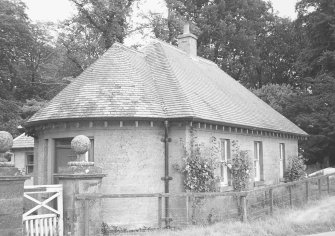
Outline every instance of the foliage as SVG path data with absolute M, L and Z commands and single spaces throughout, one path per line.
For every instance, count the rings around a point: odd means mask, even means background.
M 169 235 L 180 236 L 209 235 L 231 235 L 248 236 L 253 235 L 262 236 L 305 235 L 316 234 L 331 231 L 335 228 L 335 210 L 334 206 L 335 202 L 335 198 L 325 198 L 320 201 L 309 201 L 308 205 L 300 209 L 295 208 L 291 209 L 286 208 L 275 210 L 273 216 L 266 215 L 265 217 L 260 217 L 258 212 L 254 211 L 258 218 L 245 222 L 241 222 L 237 220 L 222 220 L 218 223 L 208 226 L 200 225 L 178 230 L 174 229 L 170 230 L 159 230 L 146 234 L 146 236 L 165 236 Z M 263 206 L 259 211 L 264 212 Z M 250 214 L 252 211 L 248 211 Z
M 267 84 L 261 87 L 262 88 L 252 90 L 252 92 L 258 96 L 261 99 L 268 104 L 274 109 L 285 116 L 290 119 L 294 118 L 296 114 L 296 111 L 291 107 L 294 106 L 295 101 L 299 94 L 299 90 L 298 89 L 294 89 L 292 85 L 286 84 Z
M 73 77 L 77 76 L 90 65 L 109 48 L 116 42 L 122 43 L 128 32 L 128 26 L 127 19 L 131 12 L 131 8 L 136 0 L 104 0 L 100 1 L 90 0 L 71 0 L 75 5 L 78 11 L 78 14 L 71 18 L 66 20 L 60 24 L 58 28 L 60 32 L 58 37 L 57 44 L 58 48 L 62 51 L 65 58 L 60 66 L 63 70 L 63 76 L 67 77 L 69 76 Z
M 306 39 L 306 43 L 303 49 L 300 53 L 296 65 L 298 71 L 300 87 L 304 92 L 295 100 L 293 108 L 296 114 L 295 121 L 312 136 L 303 143 L 304 156 L 308 159 L 310 163 L 318 162 L 322 163 L 329 159 L 331 165 L 335 165 L 335 13 L 335 4 L 333 0 L 300 0 L 297 5 L 297 9 L 299 14 L 296 24 L 300 26 Z
M 299 180 L 305 177 L 306 175 L 305 169 L 306 171 L 305 159 L 300 155 L 297 156 L 293 156 L 289 157 L 287 161 L 288 161 L 287 169 L 285 171 L 285 177 L 286 181 L 290 181 L 290 182 Z
M 211 192 L 215 191 L 215 176 L 214 171 L 216 167 L 217 163 L 217 155 L 218 151 L 216 139 L 213 136 L 210 141 L 210 147 L 198 143 L 197 138 L 194 134 L 196 132 L 192 130 L 192 139 L 189 152 L 184 145 L 184 155 L 182 159 L 183 163 L 182 168 L 177 165 L 173 166 L 184 175 L 184 186 L 186 191 L 197 192 Z
M 26 119 L 24 104 L 28 100 L 40 100 L 50 99 L 63 88 L 64 83 L 58 81 L 59 77 L 55 76 L 57 69 L 54 65 L 58 61 L 58 56 L 55 52 L 52 42 L 53 38 L 49 32 L 51 24 L 44 24 L 40 23 L 36 24 L 31 23 L 25 12 L 26 8 L 25 4 L 20 1 L 10 1 L 4 0 L 0 2 L 0 105 L 0 129 L 11 132 L 14 136 L 18 134 L 16 127 Z
M 137 229 L 131 230 L 127 230 L 129 229 L 120 226 L 108 225 L 107 223 L 103 222 L 102 221 L 101 228 L 101 232 L 103 236 L 105 236 L 117 234 L 124 234 L 139 232 L 144 232 L 153 231 L 153 228 L 147 227 L 142 227 Z
M 240 150 L 240 148 L 237 141 L 232 141 L 233 150 L 231 170 L 231 171 L 233 178 L 233 187 L 235 191 L 243 191 L 248 189 L 250 182 L 250 178 L 252 167 L 252 163 L 246 150 Z
M 216 161 L 212 154 L 208 155 L 209 149 L 202 144 L 194 143 L 191 151 L 189 152 L 186 151 L 183 160 L 184 165 L 181 171 L 185 175 L 184 184 L 186 191 L 197 192 L 211 192 L 215 191 L 215 177 L 214 173 Z M 215 145 L 215 138 L 212 139 L 212 144 Z
M 184 143 L 184 155 L 182 159 L 183 162 L 181 167 L 175 163 L 173 166 L 176 170 L 184 174 L 184 186 L 187 191 L 196 192 L 212 192 L 217 191 L 215 184 L 221 177 L 215 175 L 215 169 L 219 167 L 220 163 L 219 156 L 220 152 L 218 142 L 215 137 L 211 137 L 208 146 L 204 143 L 199 143 L 195 132 L 192 128 L 191 133 L 190 150 L 188 151 Z M 252 164 L 247 151 L 240 149 L 237 141 L 232 141 L 233 153 L 231 161 L 224 163 L 231 171 L 233 179 L 233 187 L 235 191 L 242 191 L 248 189 Z
M 77 8 L 78 12 L 78 16 L 74 20 L 83 27 L 80 28 L 88 28 L 91 30 L 92 36 L 95 34 L 99 36 L 103 48 L 107 49 L 112 46 L 115 41 L 122 43 L 127 33 L 127 18 L 130 13 L 132 4 L 137 0 L 102 0 L 98 1 L 92 0 L 71 0 Z
M 275 15 L 270 3 L 262 0 L 231 0 L 213 1 L 207 0 L 199 1 L 177 0 L 166 0 L 169 11 L 168 17 L 164 18 L 158 14 L 153 14 L 149 17 L 155 36 L 175 45 L 177 37 L 180 33 L 184 21 L 191 21 L 191 31 L 198 36 L 198 55 L 213 61 L 221 68 L 233 77 L 249 87 L 260 87 L 267 83 L 291 83 L 295 76 L 294 63 L 300 48 L 302 38 L 297 35 L 294 25 L 290 20 L 281 18 Z

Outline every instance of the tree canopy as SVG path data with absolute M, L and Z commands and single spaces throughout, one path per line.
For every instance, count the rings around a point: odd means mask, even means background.
M 151 12 L 143 16 L 146 20 L 140 28 L 150 29 L 157 38 L 175 45 L 185 22 L 191 23 L 191 32 L 198 36 L 198 55 L 213 61 L 221 68 L 252 91 L 271 106 L 294 122 L 311 135 L 307 141 L 301 143 L 304 156 L 311 162 L 321 162 L 335 164 L 335 2 L 331 0 L 299 0 L 296 6 L 298 17 L 295 21 L 277 16 L 269 1 L 261 0 L 166 0 L 168 16 Z M 0 0 L 0 129 L 9 131 L 15 135 L 18 134 L 16 127 L 23 122 L 46 103 L 116 42 L 123 43 L 129 32 L 129 24 L 135 3 L 142 0 L 70 0 L 76 8 L 77 12 L 74 16 L 58 24 L 48 23 L 34 23 L 27 17 L 25 4 L 18 0 Z

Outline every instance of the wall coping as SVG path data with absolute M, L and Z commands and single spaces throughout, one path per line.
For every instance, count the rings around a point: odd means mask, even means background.
M 0 176 L 0 182 L 3 181 L 24 181 L 30 178 L 32 176 Z
M 102 178 L 107 176 L 107 174 L 79 174 L 81 173 L 73 174 L 64 173 L 60 173 L 58 174 L 54 174 L 53 176 L 60 179 L 91 179 Z

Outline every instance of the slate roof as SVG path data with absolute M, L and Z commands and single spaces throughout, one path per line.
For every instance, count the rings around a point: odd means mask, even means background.
M 31 126 L 35 124 L 61 120 L 105 118 L 160 118 L 165 119 L 178 118 L 211 121 L 216 123 L 291 133 L 302 135 L 307 135 L 304 131 L 276 111 L 223 71 L 214 63 L 200 57 L 192 57 L 176 47 L 157 40 L 139 51 L 131 49 L 116 43 L 99 59 L 79 76 L 44 107 L 31 118 L 26 125 Z
M 34 148 L 34 139 L 33 137 L 29 137 L 24 134 L 26 133 L 24 133 L 14 139 L 12 149 L 27 148 Z

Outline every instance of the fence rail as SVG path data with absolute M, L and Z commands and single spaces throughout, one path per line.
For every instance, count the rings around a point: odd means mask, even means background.
M 324 195 L 328 195 L 335 194 L 335 173 L 326 175 L 314 177 L 292 182 L 260 187 L 249 191 L 235 192 L 217 192 L 195 193 L 188 192 L 180 193 L 163 193 L 141 194 L 81 194 L 76 196 L 76 200 L 83 201 L 85 216 L 85 228 L 89 226 L 89 201 L 100 199 L 103 200 L 128 200 L 141 198 L 142 199 L 156 199 L 156 209 L 151 209 L 157 212 L 156 224 L 158 228 L 162 228 L 164 222 L 166 227 L 170 227 L 172 222 L 176 225 L 179 223 L 184 225 L 202 223 L 206 221 L 210 223 L 226 219 L 233 220 L 240 220 L 244 222 L 248 220 L 252 220 L 267 215 L 272 215 L 277 208 L 288 207 L 301 206 L 313 199 L 319 199 Z M 163 217 L 163 212 L 167 210 L 163 206 L 163 199 L 168 198 L 171 204 L 172 199 L 177 203 L 177 208 L 172 206 L 168 209 L 170 217 L 166 218 Z M 215 207 L 222 208 L 214 211 Z M 115 209 L 120 205 L 115 204 Z M 210 213 L 205 211 L 211 209 Z M 178 211 L 179 215 L 174 213 Z M 88 228 L 84 230 L 88 232 Z

